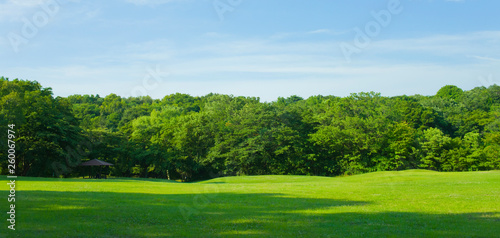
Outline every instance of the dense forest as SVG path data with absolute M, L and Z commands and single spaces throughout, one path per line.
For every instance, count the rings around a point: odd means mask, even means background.
M 7 126 L 15 123 L 16 141 L 16 174 L 22 176 L 65 177 L 80 176 L 86 172 L 78 164 L 89 159 L 98 159 L 115 164 L 108 171 L 110 175 L 124 177 L 148 177 L 191 181 L 223 176 L 277 174 L 282 175 L 314 175 L 327 176 L 346 175 L 377 171 L 421 168 L 439 171 L 470 171 L 500 169 L 500 86 L 479 87 L 466 92 L 455 86 L 444 86 L 433 96 L 408 96 L 384 97 L 375 92 L 351 94 L 347 97 L 325 96 L 313 96 L 306 99 L 296 96 L 280 98 L 273 102 L 260 102 L 259 98 L 214 94 L 198 97 L 178 93 L 166 96 L 162 99 L 153 99 L 147 96 L 123 98 L 114 94 L 103 97 L 96 95 L 74 95 L 67 97 L 54 97 L 51 88 L 45 88 L 36 81 L 0 79 L 0 124 L 2 128 L 0 158 L 7 157 Z M 7 174 L 7 159 L 1 159 L 0 174 Z

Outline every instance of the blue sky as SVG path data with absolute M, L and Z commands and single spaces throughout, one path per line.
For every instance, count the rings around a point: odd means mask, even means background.
M 347 96 L 351 93 L 366 91 L 380 92 L 386 96 L 422 94 L 431 96 L 444 85 L 453 84 L 467 90 L 500 82 L 500 1 L 472 0 L 385 0 L 381 1 L 297 0 L 36 0 L 0 0 L 0 75 L 12 78 L 35 80 L 52 89 L 56 96 L 66 96 L 74 94 L 97 94 L 104 96 L 113 93 L 126 97 L 130 96 L 149 95 L 155 98 L 178 92 L 202 96 L 211 92 L 244 96 L 258 96 L 264 101 L 275 101 L 277 97 L 323 95 Z

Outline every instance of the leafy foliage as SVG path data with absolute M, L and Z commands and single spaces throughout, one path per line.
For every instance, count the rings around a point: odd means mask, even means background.
M 50 88 L 44 88 L 36 82 L 0 78 L 1 103 L 0 120 L 4 126 L 11 122 L 18 125 L 17 149 L 19 174 L 35 176 L 76 176 L 84 172 L 76 167 L 82 160 L 101 159 L 116 164 L 109 171 L 111 175 L 128 177 L 133 176 L 178 179 L 187 181 L 232 175 L 262 175 L 266 174 L 330 176 L 378 171 L 423 168 L 441 171 L 460 171 L 500 169 L 500 86 L 481 87 L 466 91 L 454 86 L 445 86 L 434 96 L 412 96 L 384 97 L 374 92 L 353 94 L 347 97 L 315 96 L 305 99 L 293 96 L 268 103 L 260 102 L 259 98 L 213 94 L 197 97 L 179 93 L 166 96 L 160 100 L 147 97 L 125 98 L 112 94 L 103 98 L 98 95 L 74 95 L 67 98 L 54 98 Z

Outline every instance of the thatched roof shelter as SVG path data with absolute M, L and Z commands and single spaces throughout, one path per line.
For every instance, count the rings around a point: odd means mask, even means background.
M 92 178 L 92 171 L 93 171 L 92 167 L 99 167 L 99 168 L 94 177 L 99 179 L 102 178 L 102 167 L 109 166 L 113 166 L 113 164 L 102 161 L 97 159 L 92 159 L 94 160 L 87 161 L 83 163 L 82 163 L 78 166 L 84 166 L 91 167 L 90 171 L 89 172 L 89 178 Z M 103 178 L 107 178 L 108 177 L 104 174 Z M 85 179 L 85 176 L 84 177 Z

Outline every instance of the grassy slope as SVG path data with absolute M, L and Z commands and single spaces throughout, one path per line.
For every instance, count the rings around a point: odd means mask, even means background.
M 348 177 L 336 178 L 296 176 L 259 176 L 220 178 L 197 183 L 181 183 L 158 180 L 113 179 L 103 180 L 19 178 L 17 196 L 17 230 L 12 232 L 6 228 L 7 224 L 4 218 L 4 228 L 0 228 L 0 237 L 115 237 L 177 237 L 181 236 L 210 237 L 260 237 L 264 236 L 281 237 L 299 236 L 320 237 L 482 237 L 498 237 L 500 233 L 500 171 L 463 173 L 440 173 L 414 170 L 399 172 L 380 172 Z M 7 188 L 4 184 L 0 189 L 0 211 L 7 211 Z

